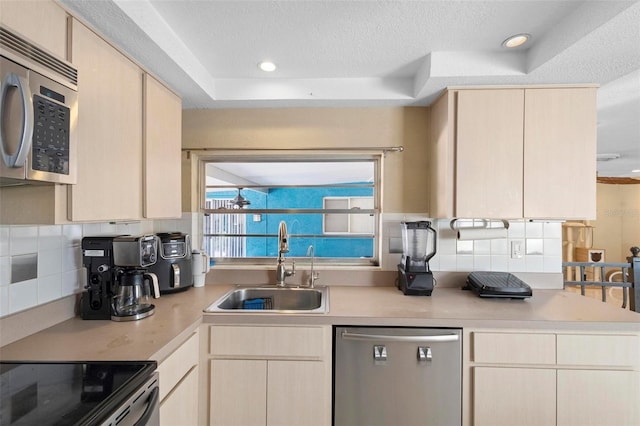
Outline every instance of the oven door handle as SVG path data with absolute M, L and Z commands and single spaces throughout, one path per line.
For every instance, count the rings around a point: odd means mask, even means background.
M 341 335 L 343 339 L 348 340 L 373 341 L 400 342 L 413 342 L 420 343 L 443 342 L 454 342 L 459 340 L 459 336 L 456 334 L 432 335 L 387 335 L 369 334 L 351 333 L 347 331 L 343 331 Z
M 133 426 L 146 426 L 148 422 L 154 413 L 155 407 L 157 406 L 159 397 L 159 387 L 155 387 L 151 392 L 148 401 L 148 405 L 140 419 Z

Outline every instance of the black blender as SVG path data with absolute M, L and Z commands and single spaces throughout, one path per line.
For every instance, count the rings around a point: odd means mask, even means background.
M 398 272 L 397 287 L 406 295 L 413 295 L 430 296 L 434 286 L 434 281 L 432 272 L 430 271 L 428 261 L 436 254 L 436 231 L 431 226 L 431 222 L 427 221 L 415 221 L 413 222 L 402 222 L 403 230 L 402 236 L 403 246 L 403 252 L 401 264 L 398 265 Z

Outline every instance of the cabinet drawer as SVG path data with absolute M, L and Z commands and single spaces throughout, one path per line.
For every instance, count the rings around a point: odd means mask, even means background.
M 640 337 L 631 335 L 565 335 L 559 334 L 557 337 L 557 362 L 561 365 L 576 365 L 636 367 L 640 366 Z
M 324 333 L 323 327 L 235 326 L 210 326 L 210 355 L 224 357 L 269 358 L 305 359 L 318 360 L 323 359 Z
M 192 367 L 198 364 L 199 352 L 199 337 L 198 332 L 194 332 L 189 339 L 161 363 L 158 368 L 160 379 L 160 390 L 159 394 L 161 402 L 165 397 L 187 373 Z
M 476 333 L 473 333 L 473 358 L 474 362 L 489 363 L 520 364 L 540 364 L 549 365 L 555 364 L 556 358 L 556 339 L 554 334 L 497 333 Z

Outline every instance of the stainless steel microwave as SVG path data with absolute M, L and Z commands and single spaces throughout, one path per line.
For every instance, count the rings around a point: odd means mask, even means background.
M 76 130 L 78 114 L 77 70 L 72 64 L 59 58 L 3 25 L 0 28 L 0 160 L 0 186 L 17 185 L 28 183 L 52 183 L 75 184 L 77 180 L 77 139 Z

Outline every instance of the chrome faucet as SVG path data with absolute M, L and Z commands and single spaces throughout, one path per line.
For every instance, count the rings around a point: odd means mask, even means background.
M 276 274 L 277 284 L 280 287 L 285 287 L 285 278 L 295 274 L 295 261 L 292 261 L 292 267 L 291 271 L 287 271 L 285 263 L 284 253 L 289 253 L 288 235 L 285 221 L 281 221 L 279 225 L 278 234 L 278 253 Z
M 308 279 L 308 287 L 310 288 L 314 288 L 315 280 L 317 280 L 319 276 L 318 272 L 314 270 L 315 250 L 313 244 L 308 247 L 307 253 L 307 257 L 311 256 L 311 262 L 310 275 Z

